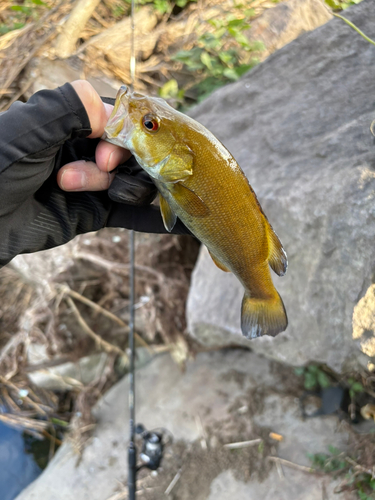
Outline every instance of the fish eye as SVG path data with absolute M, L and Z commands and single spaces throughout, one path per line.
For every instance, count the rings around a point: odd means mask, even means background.
M 158 131 L 159 127 L 159 123 L 156 117 L 152 115 L 149 114 L 144 116 L 142 122 L 143 126 L 146 130 L 150 132 L 154 132 Z

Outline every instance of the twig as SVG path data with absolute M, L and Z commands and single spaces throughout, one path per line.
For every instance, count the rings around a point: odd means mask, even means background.
M 41 433 L 50 440 L 57 444 L 58 446 L 62 445 L 62 441 L 56 437 L 55 436 L 55 435 L 53 436 L 45 430 Z M 53 431 L 54 435 L 55 434 L 55 430 L 53 426 L 52 425 Z
M 77 259 L 81 259 L 86 260 L 105 268 L 109 270 L 120 270 L 125 271 L 127 276 L 129 274 L 130 264 L 126 264 L 122 263 L 112 262 L 97 255 L 89 253 L 75 252 L 73 256 Z M 163 282 L 167 280 L 164 274 L 148 266 L 136 264 L 134 269 L 146 272 L 156 277 L 159 282 Z M 185 282 L 180 280 L 174 279 L 175 282 L 185 285 Z
M 68 19 L 64 26 L 62 33 L 58 37 L 55 48 L 57 57 L 66 58 L 73 54 L 75 50 L 77 41 L 81 34 L 81 32 L 97 6 L 100 2 L 100 0 L 78 0 L 75 6 L 72 10 Z
M 285 477 L 283 469 L 281 463 L 278 461 L 275 462 L 276 467 L 280 480 L 285 480 Z
M 129 328 L 120 318 L 104 308 L 87 298 L 75 291 L 71 289 L 65 284 L 62 288 L 64 292 L 88 306 L 92 308 L 103 315 L 107 317 L 116 323 L 124 329 L 126 333 L 129 333 Z M 135 337 L 138 341 L 141 344 L 148 349 L 150 348 L 147 343 L 135 332 Z
M 200 441 L 202 449 L 207 450 L 207 443 L 206 434 L 202 424 L 202 421 L 200 416 L 199 414 L 195 416 L 196 425 L 198 429 L 198 431 L 201 437 L 201 439 Z
M 169 495 L 174 487 L 177 483 L 181 476 L 182 472 L 182 468 L 180 468 L 165 491 L 165 495 Z
M 114 269 L 126 271 L 127 276 L 129 274 L 130 264 L 119 263 L 117 262 L 112 262 L 97 255 L 89 253 L 75 252 L 74 257 L 78 259 L 86 260 L 105 268 L 105 269 L 112 270 Z M 144 266 L 136 265 L 136 269 L 145 271 L 156 276 L 158 278 L 160 277 L 160 273 L 151 268 Z
M 252 440 L 239 442 L 229 443 L 224 445 L 224 448 L 231 449 L 239 449 L 244 448 L 258 444 L 259 444 L 264 440 L 260 438 L 258 438 Z
M 15 69 L 10 75 L 2 88 L 7 89 L 17 77 L 20 73 L 35 55 L 44 44 L 51 38 L 54 33 L 54 29 L 52 29 L 38 42 L 27 56 L 23 59 L 21 64 L 17 67 Z
M 106 21 L 95 11 L 92 13 L 92 17 L 97 21 L 105 28 L 107 29 L 107 28 L 111 27 L 111 24 Z
M 15 404 L 13 400 L 10 396 L 8 392 L 4 386 L 0 387 L 2 397 L 8 407 L 13 412 L 11 413 L 16 414 L 20 413 L 20 408 Z
M 106 500 L 126 500 L 128 497 L 128 493 L 127 491 L 124 491 L 116 493 Z
M 283 468 L 280 462 L 276 460 L 275 464 L 280 480 L 285 480 L 285 476 Z M 271 452 L 275 457 L 276 455 L 276 450 L 275 446 L 272 446 L 271 448 Z
M 55 28 L 53 27 L 34 47 L 22 61 L 22 62 L 10 75 L 5 83 L 1 88 L 6 89 L 10 86 L 20 73 L 30 61 L 43 45 L 45 43 L 50 40 L 55 33 Z M 39 27 L 58 10 L 65 0 L 63 0 L 51 10 L 44 15 L 34 26 L 30 23 L 30 28 L 35 30 Z
M 128 358 L 127 354 L 121 349 L 119 347 L 115 346 L 108 342 L 103 339 L 92 330 L 83 318 L 77 308 L 73 301 L 70 297 L 65 297 L 69 305 L 77 319 L 78 322 L 82 328 L 95 342 L 97 346 L 101 348 L 106 352 L 113 352 L 124 357 Z
M 22 398 L 25 402 L 34 408 L 41 415 L 46 416 L 47 412 L 41 408 L 41 406 L 33 401 L 27 396 L 26 396 Z M 0 382 L 16 391 L 17 393 L 19 392 L 19 388 L 14 384 L 8 380 L 7 381 L 4 377 L 0 376 Z
M 23 427 L 22 428 L 30 429 L 42 432 L 51 424 L 47 421 L 36 420 L 23 417 L 18 415 L 6 414 L 0 414 L 0 420 L 8 425 L 17 428 Z
M 371 475 L 372 479 L 374 479 L 375 475 L 375 467 L 372 469 L 368 469 L 362 466 L 349 457 L 345 457 L 345 461 L 352 465 L 360 472 L 364 472 L 370 475 Z
M 296 464 L 285 459 L 273 456 L 268 456 L 267 459 L 271 461 L 276 462 L 294 469 L 309 473 L 313 473 L 317 471 L 316 470 L 310 467 L 308 467 Z

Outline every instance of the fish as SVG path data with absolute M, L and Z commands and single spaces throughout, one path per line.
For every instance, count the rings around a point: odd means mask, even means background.
M 207 248 L 216 266 L 225 272 L 232 272 L 244 287 L 244 294 L 241 307 L 241 329 L 244 336 L 251 339 L 264 335 L 275 336 L 286 329 L 288 324 L 287 314 L 282 300 L 273 283 L 270 268 L 279 276 L 284 276 L 288 264 L 286 252 L 266 216 L 247 178 L 232 155 L 218 139 L 200 123 L 173 108 L 161 98 L 148 96 L 131 90 L 124 85 L 118 92 L 112 113 L 105 128 L 104 140 L 130 150 L 141 167 L 150 175 L 159 192 L 160 208 L 165 227 L 170 233 L 178 217 L 185 225 Z

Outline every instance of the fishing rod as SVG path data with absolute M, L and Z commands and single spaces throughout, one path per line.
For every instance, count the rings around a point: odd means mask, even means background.
M 134 235 L 134 231 L 131 229 L 129 243 L 130 267 L 130 310 L 129 333 L 130 366 L 129 375 L 129 435 L 128 458 L 128 496 L 129 500 L 135 500 L 136 490 L 136 469 L 137 451 L 135 443 L 135 361 L 134 334 L 135 304 L 135 288 Z M 135 0 L 131 0 L 131 46 L 130 69 L 131 89 L 134 90 L 135 76 Z
M 163 434 L 156 431 L 147 431 L 142 424 L 135 426 L 135 348 L 134 337 L 135 315 L 135 235 L 133 230 L 130 230 L 129 248 L 130 266 L 129 282 L 130 292 L 129 345 L 130 356 L 129 371 L 129 434 L 128 457 L 128 500 L 136 500 L 136 479 L 137 473 L 141 468 L 146 467 L 152 470 L 157 470 L 161 462 L 163 454 Z M 135 0 L 131 0 L 131 45 L 130 70 L 131 90 L 134 90 L 136 65 L 135 46 Z M 135 434 L 139 434 L 143 438 L 143 442 L 140 457 L 142 461 L 141 465 L 137 467 L 137 450 L 135 442 Z

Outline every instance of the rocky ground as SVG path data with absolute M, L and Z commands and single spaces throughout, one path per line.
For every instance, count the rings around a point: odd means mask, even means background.
M 226 500 L 230 498 L 247 499 L 307 500 L 356 499 L 356 494 L 349 491 L 338 492 L 346 480 L 310 470 L 313 465 L 307 454 L 328 453 L 328 447 L 332 446 L 345 453 L 354 449 L 353 444 L 358 437 L 352 426 L 335 415 L 302 420 L 298 397 L 303 393 L 301 381 L 291 369 L 253 353 L 238 348 L 199 354 L 182 372 L 167 354 L 156 357 L 146 366 L 137 372 L 137 423 L 143 423 L 147 429 L 164 428 L 167 443 L 161 467 L 156 474 L 144 469 L 138 476 L 138 497 L 150 500 L 169 498 L 177 500 Z M 121 500 L 126 498 L 128 415 L 127 406 L 128 379 L 124 378 L 105 395 L 95 410 L 97 426 L 81 457 L 75 452 L 71 442 L 65 442 L 43 474 L 22 493 L 16 500 L 74 500 Z M 224 444 L 255 440 L 250 446 L 238 449 L 226 449 Z M 178 473 L 178 479 L 173 488 L 169 487 Z

